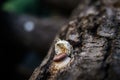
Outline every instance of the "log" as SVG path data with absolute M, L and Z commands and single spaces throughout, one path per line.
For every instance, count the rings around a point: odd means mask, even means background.
M 120 32 L 120 1 L 118 0 L 98 0 L 100 1 L 92 0 L 84 0 L 84 7 L 80 5 L 74 11 L 70 21 L 66 26 L 65 24 L 59 33 L 56 37 L 46 57 L 43 61 L 41 65 L 36 68 L 29 80 L 120 80 Z M 58 64 L 60 63 L 55 62 L 53 59 L 56 54 L 55 53 L 55 47 L 56 41 L 58 38 L 62 40 L 66 40 L 67 41 L 72 45 L 73 49 L 70 56 L 69 57 L 71 61 L 68 64 L 61 68 L 57 68 L 60 66 L 55 67 L 56 63 Z

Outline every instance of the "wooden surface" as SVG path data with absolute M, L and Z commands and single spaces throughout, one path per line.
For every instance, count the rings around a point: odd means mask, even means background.
M 110 1 L 112 0 L 100 1 L 92 2 L 92 0 L 89 2 L 85 2 L 85 7 L 82 7 L 79 5 L 75 12 L 75 14 L 69 23 L 62 28 L 60 32 L 56 37 L 57 38 L 63 39 L 69 41 L 70 43 L 73 47 L 73 52 L 70 56 L 70 57 L 73 61 L 70 64 L 63 68 L 58 70 L 55 70 L 53 63 L 54 63 L 53 58 L 55 54 L 54 47 L 55 42 L 53 42 L 53 43 L 48 53 L 48 54 L 42 63 L 38 68 L 36 68 L 29 80 L 120 80 L 120 33 L 120 9 L 119 0 L 118 0 L 111 2 Z M 72 35 L 74 38 L 69 37 Z M 86 1 L 88 0 L 84 0 Z

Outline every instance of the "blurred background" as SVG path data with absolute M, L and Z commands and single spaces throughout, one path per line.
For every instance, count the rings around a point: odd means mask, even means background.
M 0 52 L 1 70 L 2 76 L 1 74 L 1 79 L 6 80 L 6 79 L 17 80 L 28 80 L 33 71 L 41 62 L 47 53 L 52 42 L 55 36 L 60 29 L 62 25 L 63 25 L 68 22 L 69 17 L 74 8 L 77 6 L 80 0 L 0 0 L 0 7 L 1 5 L 0 14 L 0 40 L 0 47 L 1 45 Z

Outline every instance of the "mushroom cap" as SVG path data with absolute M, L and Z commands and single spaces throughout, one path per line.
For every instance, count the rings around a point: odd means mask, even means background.
M 55 52 L 57 55 L 61 53 L 67 53 L 65 54 L 70 55 L 70 53 L 71 53 L 73 49 L 72 46 L 68 41 L 64 40 L 60 40 L 56 42 L 55 47 Z

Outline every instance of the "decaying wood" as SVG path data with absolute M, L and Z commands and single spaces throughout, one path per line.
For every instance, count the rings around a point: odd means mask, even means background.
M 118 0 L 113 1 L 111 0 L 107 0 L 92 2 L 92 0 L 91 1 L 86 3 L 84 7 L 79 6 L 77 9 L 75 16 L 73 15 L 74 20 L 71 20 L 68 24 L 68 25 L 63 26 L 60 33 L 57 36 L 57 38 L 63 39 L 69 41 L 70 43 L 73 47 L 73 52 L 70 56 L 72 60 L 72 62 L 70 64 L 63 68 L 58 70 L 55 69 L 53 63 L 54 63 L 53 58 L 55 54 L 54 50 L 54 46 L 55 42 L 54 41 L 48 54 L 42 63 L 33 73 L 30 79 L 31 80 L 120 80 L 120 33 L 120 1 Z M 77 13 L 77 17 L 76 15 Z

